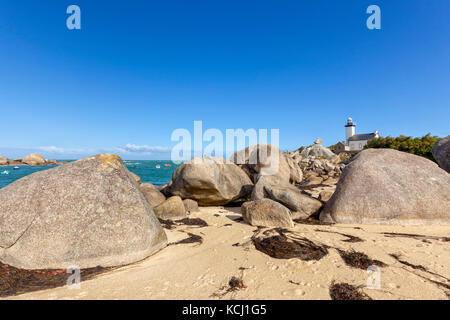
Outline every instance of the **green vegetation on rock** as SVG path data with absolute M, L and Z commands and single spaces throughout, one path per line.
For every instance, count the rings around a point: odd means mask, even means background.
M 393 149 L 413 154 L 427 158 L 435 162 L 435 160 L 432 154 L 432 148 L 435 143 L 439 140 L 439 137 L 428 134 L 420 138 L 418 137 L 414 138 L 409 136 L 400 135 L 399 137 L 392 137 L 388 136 L 384 138 L 376 138 L 369 140 L 364 149 L 375 148 L 386 148 Z

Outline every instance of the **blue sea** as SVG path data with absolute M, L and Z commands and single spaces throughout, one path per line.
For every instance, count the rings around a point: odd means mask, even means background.
M 123 160 L 129 170 L 140 176 L 143 182 L 147 182 L 159 186 L 170 182 L 173 171 L 180 165 L 168 160 Z M 49 165 L 47 166 L 19 166 L 19 169 L 14 170 L 12 166 L 0 166 L 0 188 L 1 188 L 23 177 L 38 171 L 47 170 L 57 166 L 58 165 Z M 3 174 L 1 173 L 8 170 L 9 174 Z M 165 164 L 170 164 L 170 167 L 166 167 Z

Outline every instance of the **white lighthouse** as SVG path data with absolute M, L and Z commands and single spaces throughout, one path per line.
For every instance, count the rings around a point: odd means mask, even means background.
M 347 143 L 349 138 L 355 135 L 355 125 L 352 120 L 352 118 L 348 118 L 347 123 L 345 126 L 346 136 Z
M 364 149 L 364 147 L 370 139 L 376 138 L 380 138 L 378 130 L 372 133 L 360 134 L 356 134 L 356 126 L 352 119 L 353 118 L 348 118 L 345 127 L 345 132 L 346 140 L 339 142 L 333 146 L 334 150 L 332 150 L 336 153 L 351 151 L 359 151 Z
M 370 139 L 376 138 L 380 137 L 378 131 L 371 133 L 360 134 L 356 134 L 355 129 L 356 126 L 352 119 L 353 118 L 348 118 L 347 123 L 345 126 L 346 140 L 344 147 L 344 151 L 358 151 L 363 150 L 364 147 Z

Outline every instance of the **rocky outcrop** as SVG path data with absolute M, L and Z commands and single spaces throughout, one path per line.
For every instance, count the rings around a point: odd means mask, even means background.
M 304 172 L 305 180 L 311 176 L 321 177 L 324 180 L 328 179 L 329 177 L 338 178 L 342 172 L 345 167 L 345 163 L 336 163 L 332 161 L 325 159 L 305 158 L 300 161 L 300 166 Z
M 144 259 L 167 245 L 167 238 L 154 213 L 132 176 L 119 157 L 111 154 L 101 154 L 47 170 L 34 173 L 12 183 L 0 190 L 0 261 L 18 267 L 29 269 L 78 267 L 83 268 L 99 266 L 114 266 L 127 264 Z
M 7 165 L 8 163 L 8 158 L 1 156 L 0 157 L 0 165 Z
M 33 153 L 26 156 L 22 159 L 22 162 L 29 165 L 41 165 L 46 164 L 46 161 L 41 155 Z
M 329 154 L 328 149 L 321 146 L 321 140 L 317 139 L 315 145 L 292 152 L 286 152 L 285 155 L 299 166 L 303 174 L 303 178 L 301 182 L 296 184 L 302 189 L 309 190 L 321 188 L 324 186 L 335 186 L 342 171 L 346 165 L 339 157 Z M 315 152 L 314 150 L 323 150 L 319 152 Z
M 155 215 L 161 219 L 167 220 L 171 220 L 182 219 L 186 217 L 186 212 L 184 204 L 182 200 L 179 196 L 172 196 L 154 208 Z
M 251 196 L 251 200 L 255 200 L 270 199 L 279 202 L 291 210 L 292 217 L 293 219 L 306 218 L 319 212 L 322 206 L 321 202 L 301 192 L 298 188 L 293 185 L 281 180 L 279 177 L 273 176 L 261 176 L 255 185 Z
M 445 138 L 438 140 L 435 144 L 432 149 L 433 156 L 440 166 L 442 168 L 449 173 L 450 173 L 450 136 L 445 137 Z
M 321 145 L 322 141 L 321 139 L 317 139 L 313 144 L 303 149 L 300 155 L 304 158 L 312 157 L 317 158 L 321 158 L 328 159 L 332 160 L 336 158 L 336 154 L 333 151 Z
M 253 184 L 245 172 L 239 167 L 233 163 L 219 158 L 211 157 L 206 157 L 202 158 L 195 158 L 182 164 L 174 171 L 170 185 L 167 187 L 169 194 L 179 196 L 184 199 L 192 199 L 198 202 L 199 205 L 222 205 L 234 202 L 248 197 L 253 187 Z
M 241 213 L 244 221 L 254 226 L 271 227 L 284 227 L 291 228 L 294 226 L 293 222 L 291 218 L 289 209 L 279 203 L 269 199 L 264 199 L 260 200 L 245 202 L 241 207 Z
M 346 223 L 379 224 L 450 224 L 450 175 L 440 168 L 433 162 L 425 158 L 390 149 L 368 149 L 359 153 L 354 159 L 344 170 L 337 185 L 335 192 L 320 214 L 320 219 L 327 222 Z
M 166 197 L 159 191 L 157 187 L 156 188 L 153 184 L 147 183 L 142 183 L 141 185 L 140 183 L 140 188 L 146 199 L 149 203 L 151 207 L 154 207 L 160 204 L 166 200 Z
M 231 158 L 231 161 L 237 164 L 246 172 L 253 182 L 256 182 L 260 176 L 275 176 L 286 182 L 299 183 L 302 179 L 302 172 L 297 163 L 288 158 L 278 147 L 268 144 L 259 144 L 248 147 L 233 154 Z
M 321 145 L 322 141 L 320 138 L 316 140 L 314 144 L 307 147 L 303 149 L 303 150 L 300 154 L 303 158 L 312 157 L 319 158 L 334 159 L 336 158 L 336 154 L 335 154 L 329 149 Z
M 184 198 L 183 203 L 185 207 L 186 212 L 190 213 L 194 212 L 198 212 L 199 210 L 198 205 L 196 201 L 191 199 L 185 199 Z

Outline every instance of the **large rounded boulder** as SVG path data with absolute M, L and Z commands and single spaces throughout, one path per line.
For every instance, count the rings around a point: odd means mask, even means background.
M 203 158 L 194 158 L 189 161 L 182 164 L 173 172 L 172 180 L 168 187 L 168 192 L 172 195 L 179 196 L 183 199 L 191 199 L 197 201 L 198 204 L 206 206 L 211 205 L 224 205 L 247 197 L 252 190 L 253 184 L 250 179 L 242 169 L 233 163 L 220 158 L 212 157 L 205 157 Z
M 22 159 L 22 162 L 29 165 L 41 165 L 46 163 L 46 161 L 41 155 L 34 153 L 30 153 L 32 154 L 29 154 Z
M 281 152 L 281 151 L 278 147 L 268 144 L 262 144 L 253 145 L 236 152 L 232 155 L 230 160 L 240 166 L 252 180 L 255 184 L 257 182 L 260 176 L 275 176 L 286 182 L 299 183 L 302 181 L 303 175 L 301 168 L 291 159 Z
M 449 173 L 450 173 L 450 136 L 448 136 L 444 138 L 437 141 L 433 147 L 432 150 L 433 155 L 436 160 L 441 167 Z
M 340 223 L 414 225 L 423 224 L 450 224 L 450 175 L 428 159 L 407 153 L 389 149 L 367 149 L 358 154 L 354 159 L 344 170 L 337 185 L 336 191 L 328 201 L 320 216 L 321 221 Z
M 178 196 L 172 196 L 163 202 L 159 205 L 153 208 L 156 216 L 160 219 L 166 220 L 170 220 L 181 219 L 186 218 L 186 210 L 182 199 Z
M 107 154 L 101 154 L 51 169 L 34 173 L 14 182 L 0 190 L 0 261 L 18 267 L 29 269 L 78 267 L 83 268 L 99 266 L 114 266 L 128 264 L 146 258 L 167 245 L 167 238 L 153 211 L 133 177 L 118 156 Z
M 289 209 L 279 203 L 269 199 L 264 199 L 260 200 L 251 201 L 244 203 L 241 207 L 241 213 L 244 221 L 254 226 L 271 227 L 283 227 L 290 228 L 294 227 L 294 225 L 290 213 Z

